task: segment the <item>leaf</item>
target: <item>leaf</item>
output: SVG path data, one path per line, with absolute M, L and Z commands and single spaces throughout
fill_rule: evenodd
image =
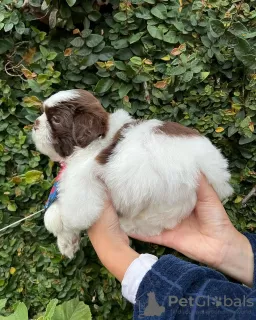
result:
M 135 57 L 130 58 L 130 60 L 133 64 L 141 66 L 142 64 L 142 59 L 139 57 L 133 56 Z
M 57 21 L 57 17 L 58 9 L 55 8 L 51 10 L 49 17 L 49 25 L 50 29 L 54 29 L 56 25 Z
M 23 57 L 22 57 L 24 61 L 28 64 L 31 64 L 33 60 L 33 58 L 36 52 L 36 48 L 34 46 L 33 48 L 29 48 L 28 50 Z
M 244 35 L 249 32 L 248 31 L 246 27 L 240 22 L 234 22 L 228 30 L 230 32 L 236 36 L 240 36 Z
M 136 42 L 140 40 L 140 39 L 144 33 L 145 32 L 140 32 L 136 33 L 130 36 L 130 38 L 128 40 L 129 43 L 131 44 Z
M 182 66 L 178 66 L 171 68 L 170 73 L 170 75 L 180 75 L 186 72 L 186 68 Z
M 99 93 L 104 93 L 108 91 L 110 89 L 114 82 L 112 79 L 106 78 L 101 78 L 103 79 L 99 80 L 94 90 L 94 92 Z
M 254 123 L 252 122 L 250 122 L 249 127 L 250 131 L 253 132 L 254 132 Z
M 38 76 L 37 75 L 37 74 L 33 72 L 32 72 L 29 70 L 25 68 L 22 68 L 21 70 L 24 76 L 28 79 L 32 79 Z
M 167 85 L 167 81 L 165 80 L 161 80 L 163 81 L 159 81 L 154 84 L 154 88 L 155 87 L 159 89 L 165 89 Z
M 163 57 L 162 56 L 161 60 L 166 61 L 170 61 L 171 58 L 170 55 L 167 55 Z
M 87 38 L 86 39 L 86 45 L 91 48 L 96 47 L 98 44 L 102 42 L 103 38 L 103 36 L 96 34 L 92 34 Z
M 105 46 L 107 47 L 104 47 L 101 51 L 99 55 L 99 60 L 103 61 L 107 61 L 113 57 L 115 53 L 116 52 L 114 48 L 109 46 Z
M 148 24 L 147 29 L 150 35 L 154 38 L 161 40 L 163 40 L 163 34 L 162 30 L 157 28 L 157 27 L 149 25 Z
M 11 276 L 12 275 L 16 273 L 16 268 L 12 267 L 11 267 L 9 273 L 10 271 Z
M 119 92 L 119 96 L 121 99 L 125 96 L 127 96 L 127 94 L 131 91 L 133 87 L 132 84 L 130 84 L 122 83 L 119 89 L 118 94 Z
M 168 43 L 175 44 L 178 42 L 179 38 L 177 36 L 175 31 L 169 30 L 171 31 L 169 31 L 163 36 L 163 40 Z
M 44 315 L 44 319 L 48 319 L 50 320 L 52 319 L 56 309 L 56 307 L 58 303 L 58 299 L 53 299 L 48 303 L 45 314 Z
M 4 30 L 5 32 L 9 32 L 11 30 L 13 30 L 11 29 L 15 26 L 14 25 L 13 23 L 8 23 L 4 25 Z
M 88 15 L 89 20 L 94 22 L 98 21 L 101 17 L 101 13 L 99 11 L 95 10 L 91 11 Z
M 165 5 L 160 3 L 161 4 L 158 4 L 151 9 L 151 13 L 156 17 L 162 20 L 165 20 L 167 17 L 167 9 Z
M 57 53 L 55 52 L 49 52 L 48 57 L 47 55 L 47 60 L 53 60 L 57 57 Z
M 250 68 L 251 69 L 256 69 L 256 55 L 252 54 L 248 54 L 248 55 L 241 56 L 240 59 L 246 67 Z
M 89 306 L 85 305 L 82 301 L 80 303 L 78 299 L 74 299 L 67 302 L 65 302 L 61 305 L 57 306 L 54 314 L 51 320 L 90 320 L 92 319 L 90 310 Z
M 0 299 L 0 311 L 5 307 L 7 300 L 8 299 Z
M 65 56 L 71 56 L 72 52 L 72 48 L 67 48 L 66 50 L 65 48 L 64 55 Z
M 148 81 L 152 80 L 151 79 L 151 76 L 149 74 L 145 73 L 141 73 L 141 74 L 136 75 L 134 79 L 133 77 L 133 82 L 136 83 L 142 83 Z
M 193 72 L 189 70 L 187 71 L 186 72 L 183 76 L 183 81 L 186 82 L 190 82 L 192 80 L 193 76 Z
M 255 139 L 256 141 L 256 134 L 252 135 L 249 139 L 249 137 L 241 137 L 239 141 L 239 145 L 241 145 L 253 142 Z
M 243 39 L 239 38 L 238 37 L 237 42 L 234 48 L 234 52 L 237 58 L 242 61 L 243 57 L 251 53 L 251 47 L 248 41 L 247 41 Z
M 80 37 L 77 37 L 75 38 L 69 43 L 75 47 L 82 47 L 84 45 L 85 41 Z
M 40 52 L 41 52 L 44 58 L 48 58 L 47 57 L 49 53 L 48 51 L 44 46 L 40 45 L 39 49 L 40 47 Z
M 35 96 L 27 96 L 29 97 L 24 97 L 23 100 L 27 107 L 33 107 L 37 106 L 40 107 L 42 106 L 42 102 Z
M 9 50 L 13 48 L 13 44 L 14 45 L 12 41 L 10 40 L 4 39 L 6 40 L 0 39 L 0 54 L 2 54 Z
M 201 72 L 200 75 L 201 80 L 203 81 L 204 80 L 209 76 L 210 72 Z
M 33 184 L 42 180 L 43 178 L 43 173 L 40 171 L 34 170 L 32 170 L 25 173 L 25 180 L 26 184 Z
M 44 74 L 40 74 L 39 76 L 38 74 L 37 81 L 40 85 L 41 84 L 45 82 L 48 78 L 48 76 Z
M 235 134 L 238 130 L 239 129 L 234 126 L 230 126 L 228 129 L 228 137 L 230 137 Z
M 179 47 L 178 48 L 174 48 L 171 52 L 172 55 L 177 56 L 181 54 L 182 52 Z
M 210 27 L 210 32 L 213 37 L 217 38 L 224 34 L 225 30 L 224 24 L 219 20 L 215 19 L 211 19 L 209 23 Z
M 66 0 L 66 1 L 70 7 L 74 6 L 76 2 L 76 0 Z
M 126 13 L 124 12 L 119 12 L 114 15 L 114 19 L 119 22 L 119 21 L 122 22 L 127 20 L 127 18 L 128 18 Z
M 222 127 L 217 127 L 215 130 L 215 132 L 220 133 L 224 131 L 224 128 Z
M 24 33 L 26 28 L 25 29 L 25 25 L 21 20 L 15 27 L 16 32 L 21 35 Z

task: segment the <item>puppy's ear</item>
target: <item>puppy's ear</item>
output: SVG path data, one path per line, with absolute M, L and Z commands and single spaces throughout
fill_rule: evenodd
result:
M 102 107 L 102 110 L 95 110 L 95 112 L 89 112 L 84 109 L 84 107 L 80 107 L 76 109 L 74 116 L 73 129 L 73 138 L 76 143 L 79 147 L 85 147 L 89 145 L 93 141 L 102 135 L 104 137 L 107 131 L 108 115 L 106 111 Z
M 74 143 L 72 139 L 70 137 L 66 136 L 67 137 L 56 137 L 54 141 L 53 142 L 53 146 L 56 152 L 63 157 L 66 157 L 72 154 L 74 149 Z

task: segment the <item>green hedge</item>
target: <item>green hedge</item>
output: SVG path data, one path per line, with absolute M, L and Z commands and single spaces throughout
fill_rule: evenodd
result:
M 95 93 L 109 112 L 122 107 L 135 117 L 169 119 L 195 128 L 208 137 L 220 148 L 229 160 L 235 194 L 225 206 L 233 222 L 239 230 L 253 231 L 256 226 L 256 216 L 255 197 L 249 200 L 246 207 L 242 208 L 241 202 L 256 183 L 255 161 L 256 157 L 256 133 L 254 127 L 256 120 L 256 50 L 255 39 L 256 11 L 252 1 L 199 0 L 191 1 L 139 0 L 123 1 L 113 0 L 106 6 L 98 6 L 96 2 L 71 0 L 51 1 L 30 0 L 23 8 L 23 1 L 2 0 L 0 4 L 0 158 L 0 221 L 2 227 L 42 208 L 49 192 L 56 168 L 51 161 L 36 151 L 31 139 L 32 122 L 38 117 L 42 99 L 61 89 L 84 88 Z M 119 284 L 101 265 L 86 236 L 82 239 L 83 247 L 72 262 L 60 256 L 55 244 L 55 239 L 44 229 L 42 215 L 38 216 L 4 232 L 0 237 L 0 298 L 8 298 L 8 306 L 19 300 L 24 302 L 29 308 L 31 316 L 43 310 L 49 301 L 54 298 L 64 301 L 78 297 L 90 306 L 94 319 L 132 319 L 132 307 L 122 299 Z M 159 255 L 166 252 L 164 248 L 136 243 L 138 251 L 149 251 Z

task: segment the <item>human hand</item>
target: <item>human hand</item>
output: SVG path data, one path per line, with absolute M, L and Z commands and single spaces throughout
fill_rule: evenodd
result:
M 172 248 L 195 260 L 199 261 L 215 268 L 223 272 L 248 285 L 252 285 L 253 277 L 253 254 L 251 246 L 247 238 L 236 230 L 229 218 L 217 195 L 204 176 L 202 176 L 197 194 L 197 204 L 192 214 L 181 222 L 178 226 L 171 230 L 165 230 L 160 235 L 151 237 L 143 237 L 136 235 L 130 235 L 136 239 L 161 245 Z
M 129 238 L 120 227 L 119 220 L 116 212 L 110 200 L 111 199 L 106 200 L 104 208 L 100 218 L 96 222 L 88 231 L 88 235 L 95 250 L 99 258 L 105 267 L 121 282 L 127 269 L 134 259 L 135 259 L 140 255 L 129 247 Z

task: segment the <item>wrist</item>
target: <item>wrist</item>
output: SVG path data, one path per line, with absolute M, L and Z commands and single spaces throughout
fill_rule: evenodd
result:
M 93 246 L 99 258 L 102 263 L 109 271 L 111 273 L 121 282 L 122 281 L 126 271 L 130 265 L 135 259 L 139 257 L 139 254 L 130 247 L 127 242 L 122 239 L 117 238 L 115 240 L 111 237 L 105 237 L 93 239 L 95 238 L 89 234 L 90 239 Z
M 238 232 L 233 236 L 231 241 L 226 245 L 225 254 L 221 262 L 217 268 L 220 271 L 230 276 L 248 286 L 251 287 L 253 282 L 254 264 L 254 256 L 251 245 L 248 239 L 242 234 Z

